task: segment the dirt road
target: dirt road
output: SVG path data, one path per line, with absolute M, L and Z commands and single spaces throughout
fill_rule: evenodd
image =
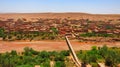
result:
M 65 41 L 34 41 L 30 42 L 18 41 L 11 41 L 13 42 L 5 41 L 0 41 L 0 53 L 6 52 L 10 52 L 11 50 L 15 50 L 19 52 L 23 51 L 24 48 L 27 47 L 33 48 L 34 50 L 41 51 L 45 50 L 50 51 L 56 50 L 57 51 L 64 50 L 68 50 L 68 49 L 67 45 Z M 98 46 L 102 46 L 106 44 L 107 45 L 110 47 L 115 47 L 113 46 L 118 47 L 120 47 L 120 42 L 101 42 L 103 43 L 97 42 L 85 42 L 71 41 L 70 39 L 71 45 L 72 43 L 73 48 L 75 51 L 80 50 L 90 50 L 92 46 L 95 46 L 93 45 Z

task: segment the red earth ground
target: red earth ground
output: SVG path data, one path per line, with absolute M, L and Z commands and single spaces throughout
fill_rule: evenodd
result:
M 9 52 L 12 50 L 16 50 L 18 52 L 22 52 L 25 47 L 29 47 L 35 49 L 33 50 L 41 51 L 46 50 L 47 51 L 51 51 L 56 50 L 54 51 L 68 50 L 68 47 L 65 41 L 31 41 L 33 42 L 25 41 L 10 41 L 12 42 L 8 41 L 0 41 L 0 53 Z M 103 43 L 99 42 L 85 42 L 73 41 L 74 40 L 70 41 L 72 45 L 74 50 L 76 51 L 81 50 L 90 50 L 92 46 L 100 46 L 107 45 L 109 47 L 120 47 L 120 42 L 101 42 Z

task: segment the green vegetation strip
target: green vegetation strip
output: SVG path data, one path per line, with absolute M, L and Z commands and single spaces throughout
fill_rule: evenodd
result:
M 18 53 L 14 50 L 10 51 L 12 52 L 1 53 L 0 56 L 0 67 L 34 67 L 36 65 L 40 65 L 40 67 L 50 67 L 51 65 L 51 61 L 54 62 L 54 67 L 73 67 L 74 65 L 74 64 L 72 60 L 70 60 L 69 55 L 70 57 L 70 52 L 68 51 L 62 51 L 58 52 L 54 51 L 46 52 L 48 51 L 40 51 L 42 52 L 36 51 L 31 48 L 26 47 L 25 49 L 24 47 L 24 52 L 20 53 Z M 113 47 L 111 48 L 106 47 L 108 46 L 99 47 L 93 46 L 91 50 L 81 50 L 76 52 L 79 59 L 82 63 L 82 66 L 86 66 L 88 64 L 92 65 L 92 67 L 98 67 L 98 63 L 105 63 L 106 66 L 113 67 L 117 67 L 118 64 L 120 64 L 120 48 Z
M 118 37 L 119 35 L 112 34 L 102 33 L 83 33 L 85 34 L 80 34 L 80 36 L 85 37 Z

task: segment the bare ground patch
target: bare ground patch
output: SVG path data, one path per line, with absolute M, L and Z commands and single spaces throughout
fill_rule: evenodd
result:
M 24 51 L 22 50 L 26 47 L 29 47 L 35 49 L 33 50 L 41 51 L 46 50 L 47 51 L 51 51 L 56 50 L 54 51 L 68 50 L 68 49 L 67 45 L 65 41 L 35 41 L 29 42 L 21 41 L 23 42 L 19 41 L 15 41 L 11 42 L 5 41 L 0 41 L 0 53 L 9 52 L 12 50 L 16 50 L 18 52 Z M 120 42 L 82 42 L 74 41 L 70 41 L 75 51 L 80 50 L 90 50 L 92 46 L 100 46 L 107 45 L 109 47 L 120 47 Z

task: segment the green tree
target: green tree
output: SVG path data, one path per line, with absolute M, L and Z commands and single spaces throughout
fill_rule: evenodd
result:
M 54 34 L 58 34 L 58 32 L 59 32 L 57 28 L 53 27 L 50 29 L 52 30 Z
M 55 66 L 53 67 L 66 67 L 65 63 L 61 61 L 56 61 Z
M 31 56 L 32 54 L 29 47 L 25 47 L 24 50 L 24 55 L 27 56 Z
M 100 55 L 104 58 L 106 58 L 107 52 L 108 52 L 108 48 L 105 44 L 101 49 L 100 47 L 99 53 L 100 51 Z
M 3 37 L 5 33 L 5 32 L 4 28 L 0 28 L 0 37 Z
M 14 50 L 12 50 L 10 54 L 13 56 L 18 54 L 17 53 L 15 50 Z
M 24 64 L 26 65 L 21 65 L 15 67 L 33 67 L 33 66 L 29 64 Z
M 61 50 L 60 54 L 65 56 L 69 56 L 70 55 L 69 51 L 64 51 L 66 50 L 62 51 Z

